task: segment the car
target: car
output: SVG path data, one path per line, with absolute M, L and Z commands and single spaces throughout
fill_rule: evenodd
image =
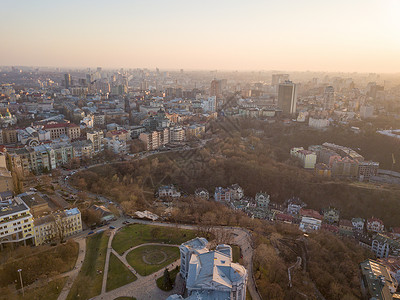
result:
M 109 226 L 109 229 L 115 229 L 115 227 L 113 226 Z
M 91 231 L 87 234 L 90 235 L 94 234 L 94 231 Z

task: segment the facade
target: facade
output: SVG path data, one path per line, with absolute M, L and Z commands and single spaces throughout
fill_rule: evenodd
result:
M 50 137 L 53 141 L 53 139 L 58 139 L 64 135 L 68 136 L 68 138 L 72 139 L 76 139 L 80 137 L 80 127 L 77 125 L 69 123 L 49 123 L 45 125 L 44 124 L 43 129 L 50 132 Z
M 229 187 L 231 194 L 231 199 L 234 200 L 241 200 L 243 198 L 244 194 L 244 190 L 237 184 L 234 184 Z
M 78 208 L 72 208 L 74 209 L 65 210 L 61 212 L 55 213 L 51 215 L 47 215 L 40 218 L 35 218 L 34 225 L 35 245 L 39 245 L 52 242 L 57 239 L 64 239 L 71 236 L 76 234 L 82 231 L 82 227 L 81 214 Z
M 257 202 L 257 207 L 264 208 L 266 208 L 267 209 L 270 202 L 270 195 L 267 195 L 269 194 L 262 192 L 260 192 L 256 194 L 255 198 L 256 204 Z
M 317 156 L 315 152 L 308 150 L 303 150 L 305 149 L 301 147 L 299 148 L 292 148 L 290 151 L 291 156 L 296 158 L 300 160 L 301 163 L 303 168 L 310 169 L 314 169 L 317 160 Z
M 335 100 L 335 94 L 334 87 L 332 86 L 327 86 L 325 89 L 324 94 L 324 98 L 323 96 L 324 103 L 323 105 L 324 109 L 330 110 L 334 108 Z
M 286 81 L 283 83 L 279 84 L 278 93 L 278 106 L 281 110 L 282 108 L 283 113 L 287 115 L 296 113 L 297 93 L 296 88 L 296 84 L 295 84 L 290 81 Z
M 104 142 L 106 146 L 106 148 L 116 154 L 121 154 L 126 153 L 127 149 L 127 146 L 125 141 L 123 140 L 114 139 L 110 138 L 104 138 Z
M 320 118 L 314 118 L 310 117 L 309 120 L 309 126 L 318 129 L 328 128 L 330 123 L 328 119 Z
M 185 139 L 185 131 L 182 127 L 178 126 L 171 128 L 170 131 L 171 142 L 183 142 Z
M 397 256 L 399 256 L 400 252 L 400 241 L 396 240 L 393 239 L 386 235 L 382 234 L 376 234 L 372 240 L 372 245 L 371 250 L 375 253 L 378 258 L 386 258 L 390 255 Z
M 195 196 L 206 200 L 209 200 L 209 192 L 204 188 L 199 188 L 195 190 Z
M 354 229 L 360 231 L 362 231 L 364 228 L 365 220 L 361 218 L 353 218 L 351 221 Z
M 248 274 L 246 269 L 242 266 L 232 262 L 232 248 L 228 245 L 218 245 L 214 251 L 208 250 L 206 246 L 208 242 L 203 238 L 196 238 L 185 243 L 180 246 L 181 260 L 181 266 L 180 273 L 186 284 L 188 299 L 219 299 L 242 300 L 246 300 L 246 287 Z M 167 299 L 183 299 L 182 297 L 174 295 Z
M 99 131 L 88 132 L 87 135 L 87 140 L 89 140 L 92 142 L 93 146 L 93 150 L 94 154 L 97 154 L 103 151 L 104 149 L 103 138 L 104 140 L 104 135 L 103 131 L 99 130 Z
M 215 201 L 222 202 L 230 202 L 231 200 L 231 191 L 228 187 L 227 189 L 220 187 L 216 187 L 215 191 L 214 196 Z
M 305 232 L 313 231 L 321 229 L 322 221 L 319 219 L 315 219 L 317 218 L 303 216 L 300 223 L 299 228 L 301 230 Z
M 325 222 L 332 223 L 338 223 L 339 221 L 339 216 L 340 214 L 339 210 L 338 210 L 334 208 L 329 208 L 325 210 L 324 211 L 323 218 Z
M 0 246 L 2 250 L 5 244 L 15 243 L 32 244 L 34 243 L 34 232 L 33 217 L 27 204 L 19 197 L 14 198 L 9 200 L 4 200 L 0 201 L 1 208 L 0 209 Z
M 10 171 L 3 167 L 0 167 L 0 194 L 1 192 L 12 191 L 10 192 L 14 191 L 14 188 L 12 175 Z
M 89 140 L 79 140 L 72 142 L 74 157 L 82 159 L 87 159 L 92 158 L 94 153 L 93 146 L 92 142 Z
M 380 233 L 378 232 L 383 232 L 384 228 L 384 226 L 383 221 L 382 221 L 379 219 L 373 217 L 367 220 L 367 230 L 370 231 Z
M 162 186 L 158 188 L 158 197 L 161 198 L 177 198 L 181 197 L 181 193 L 178 191 L 174 185 L 169 185 L 165 186 Z

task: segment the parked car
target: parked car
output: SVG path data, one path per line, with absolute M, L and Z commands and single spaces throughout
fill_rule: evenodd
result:
M 109 226 L 109 229 L 115 229 L 115 227 L 113 226 Z
M 94 231 L 91 231 L 87 234 L 89 235 L 94 234 Z

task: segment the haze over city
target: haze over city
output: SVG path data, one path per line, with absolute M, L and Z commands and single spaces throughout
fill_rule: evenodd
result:
M 83 67 L 126 68 L 143 67 L 173 69 L 264 70 L 366 72 L 397 72 L 400 68 L 400 38 L 397 34 L 400 30 L 400 0 L 336 1 L 332 2 L 311 0 L 301 1 L 178 1 L 121 1 L 10 1 L 6 0 L 1 2 L 0 32 L 2 39 L 0 50 L 0 65 L 68 67 Z

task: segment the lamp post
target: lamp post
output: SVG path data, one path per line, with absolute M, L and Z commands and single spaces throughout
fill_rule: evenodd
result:
M 22 289 L 23 296 L 24 298 L 24 290 L 22 278 L 22 269 L 18 269 L 18 271 L 20 278 L 21 285 Z

